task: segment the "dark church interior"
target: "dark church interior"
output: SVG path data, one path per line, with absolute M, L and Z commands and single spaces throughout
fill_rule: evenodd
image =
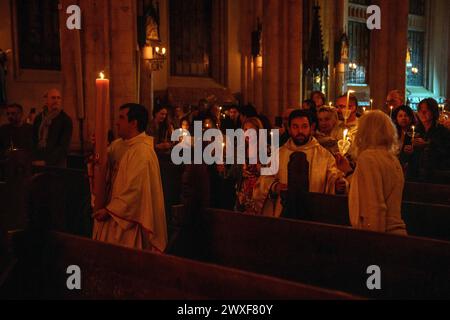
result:
M 448 0 L 15 0 L 0 0 L 0 300 L 129 300 L 192 301 L 175 307 L 173 315 L 200 315 L 205 309 L 192 308 L 194 301 L 260 301 L 337 300 L 450 300 L 450 25 Z M 272 312 L 262 306 L 241 312 L 256 315 Z

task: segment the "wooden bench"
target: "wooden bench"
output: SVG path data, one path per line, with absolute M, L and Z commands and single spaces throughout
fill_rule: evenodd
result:
M 403 201 L 413 202 L 428 203 L 447 205 L 450 205 L 450 185 L 446 185 L 432 184 L 422 183 L 406 182 L 405 185 L 403 197 Z
M 450 241 L 450 206 L 435 204 L 404 201 L 402 207 L 402 216 L 407 226 L 408 234 L 413 236 L 417 236 L 448 241 Z M 350 226 L 348 203 L 348 198 L 345 196 L 339 196 L 311 193 L 308 196 L 308 204 L 312 218 L 311 220 L 317 222 L 336 225 Z
M 355 296 L 255 274 L 169 256 L 134 250 L 58 233 L 48 234 L 40 247 L 27 233 L 20 232 L 12 235 L 18 262 L 15 269 L 5 285 L 0 288 L 0 297 L 11 299 L 35 298 L 44 299 L 155 299 L 159 300 L 174 299 L 180 300 L 193 299 L 275 299 L 356 299 Z M 71 264 L 81 268 L 81 290 L 71 291 L 67 289 L 66 283 L 69 276 L 66 271 Z
M 408 299 L 427 298 L 450 299 L 450 243 L 426 239 L 405 237 L 354 230 L 350 228 L 282 219 L 244 215 L 231 212 L 210 209 L 203 213 L 198 213 L 195 228 L 184 232 L 173 247 L 171 253 L 184 257 L 290 280 L 349 293 L 370 298 L 395 299 Z M 365 283 L 369 276 L 366 272 L 368 267 L 374 265 L 380 266 L 382 275 L 382 290 L 369 291 Z

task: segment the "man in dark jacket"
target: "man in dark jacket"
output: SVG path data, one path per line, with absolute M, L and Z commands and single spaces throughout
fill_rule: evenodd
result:
M 42 113 L 38 115 L 33 126 L 33 141 L 35 165 L 53 166 L 60 167 L 66 167 L 66 162 L 72 136 L 73 127 L 71 118 L 62 110 L 62 98 L 60 92 L 55 89 L 50 89 L 46 95 L 47 100 L 46 105 L 48 112 L 47 114 Z

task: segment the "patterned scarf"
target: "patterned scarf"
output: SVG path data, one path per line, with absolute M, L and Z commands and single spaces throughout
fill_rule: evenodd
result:
M 43 115 L 42 121 L 39 130 L 39 143 L 38 145 L 40 149 L 43 149 L 47 147 L 48 134 L 49 128 L 51 125 L 53 120 L 57 117 L 58 117 L 62 110 L 58 109 L 54 109 L 54 110 L 48 112 L 46 116 Z

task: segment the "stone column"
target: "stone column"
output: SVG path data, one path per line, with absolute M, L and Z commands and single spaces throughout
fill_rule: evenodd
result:
M 302 44 L 302 18 L 303 10 L 302 1 L 298 0 L 288 0 L 288 42 L 287 59 L 288 63 L 287 67 L 288 71 L 287 86 L 287 105 L 284 107 L 296 107 L 301 105 L 302 71 L 302 51 L 303 53 Z
M 283 70 L 280 70 L 280 36 L 280 1 L 276 0 L 264 0 L 263 3 L 263 60 L 263 112 L 271 118 L 278 116 L 280 109 L 280 74 Z
M 80 118 L 84 119 L 81 133 L 85 141 L 89 140 L 95 126 L 95 100 L 96 94 L 95 81 L 100 71 L 104 71 L 106 76 L 111 82 L 111 128 L 115 128 L 114 117 L 119 106 L 128 102 L 137 102 L 136 51 L 137 35 L 135 2 L 131 0 L 116 1 L 112 0 L 61 0 L 62 9 L 60 15 L 61 58 L 63 79 L 62 84 L 65 109 L 74 121 L 74 142 L 80 134 L 75 119 Z M 74 4 L 80 5 L 82 17 L 82 31 L 70 30 L 66 29 L 66 21 L 68 16 L 65 12 L 67 7 Z
M 381 30 L 373 30 L 371 34 L 370 75 L 370 80 L 371 96 L 374 101 L 374 108 L 386 110 L 385 101 L 387 95 L 390 90 L 399 89 L 404 95 L 406 83 L 406 61 L 407 43 L 409 0 L 390 1 L 384 0 L 374 0 L 373 4 L 378 5 L 381 9 Z

